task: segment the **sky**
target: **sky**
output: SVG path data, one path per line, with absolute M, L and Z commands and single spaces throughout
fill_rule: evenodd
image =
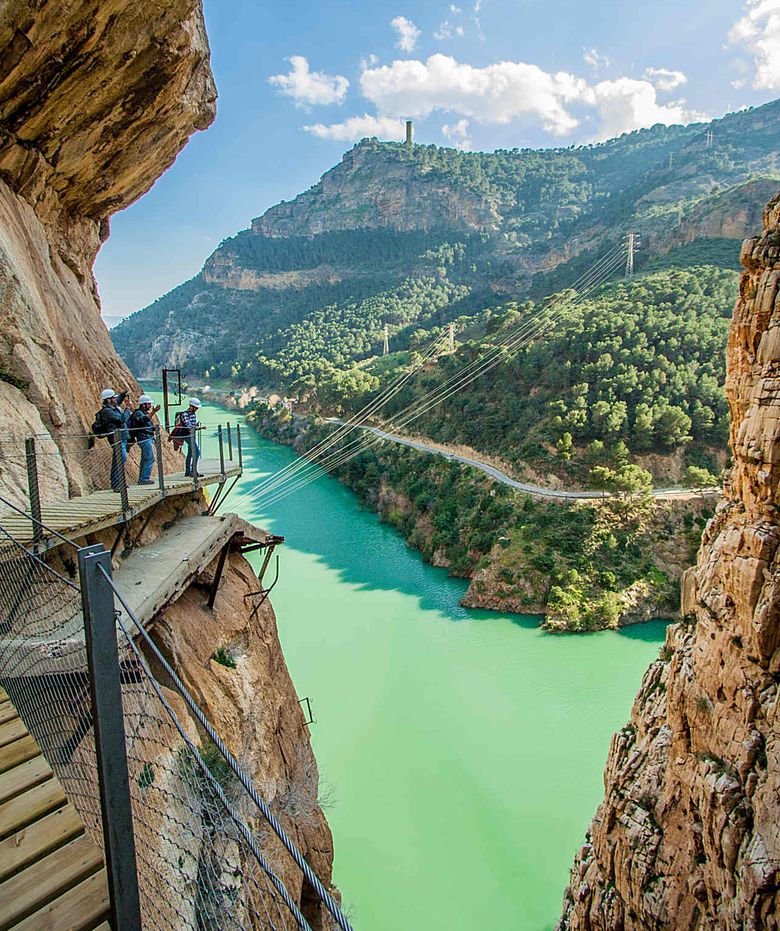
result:
M 644 4 L 618 0 L 537 0 L 376 0 L 362 4 L 345 0 L 203 0 L 219 97 L 217 119 L 209 130 L 195 134 L 175 162 L 144 197 L 112 218 L 110 236 L 94 266 L 105 315 L 122 316 L 137 310 L 196 274 L 216 246 L 280 200 L 289 200 L 312 185 L 360 138 L 402 139 L 405 118 L 414 118 L 416 142 L 490 151 L 497 148 L 565 146 L 592 142 L 656 123 L 689 123 L 768 102 L 780 96 L 780 0 L 657 0 Z

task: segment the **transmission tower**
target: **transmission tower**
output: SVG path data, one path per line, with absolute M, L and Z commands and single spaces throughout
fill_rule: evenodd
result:
M 454 324 L 450 322 L 448 330 L 448 350 L 451 354 L 455 352 L 455 331 Z
M 668 169 L 671 170 L 673 166 L 673 153 L 669 153 L 668 165 Z
M 709 148 L 713 146 L 714 142 L 714 130 L 708 130 L 706 134 L 706 147 Z
M 627 245 L 628 247 L 626 263 L 625 274 L 627 278 L 632 277 L 634 272 L 634 264 L 635 250 L 638 244 L 637 241 L 638 238 L 636 233 L 631 232 L 627 234 Z
M 389 340 L 388 325 L 385 323 L 384 328 L 383 354 L 384 355 L 388 355 L 390 351 L 389 348 Z

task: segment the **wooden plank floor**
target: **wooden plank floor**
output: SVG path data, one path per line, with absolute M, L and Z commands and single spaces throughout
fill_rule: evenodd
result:
M 102 852 L 85 832 L 83 824 L 31 735 L 26 731 L 6 693 L 0 690 L 0 759 L 0 930 L 40 931 L 109 931 L 109 898 Z
M 80 537 L 123 522 L 120 495 L 110 490 L 103 490 L 86 495 L 51 503 L 42 503 L 42 523 L 68 538 Z M 129 518 L 135 517 L 165 497 L 190 493 L 193 488 L 193 480 L 180 472 L 165 476 L 165 494 L 156 486 L 128 485 L 128 496 L 130 508 Z M 29 547 L 33 542 L 31 521 L 14 510 L 0 510 L 0 525 L 18 542 Z M 218 460 L 200 459 L 199 469 L 203 476 L 199 481 L 200 486 L 211 485 L 221 481 L 221 474 Z M 44 531 L 44 538 L 38 548 L 39 552 L 59 546 L 62 542 L 59 538 Z M 241 474 L 241 469 L 236 462 L 225 462 L 225 478 L 231 478 Z

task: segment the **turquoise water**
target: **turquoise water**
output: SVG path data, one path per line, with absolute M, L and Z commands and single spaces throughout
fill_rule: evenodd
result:
M 645 667 L 657 655 L 665 627 L 660 621 L 617 632 L 565 637 L 542 634 L 537 619 L 468 610 L 457 605 L 466 585 L 427 565 L 338 482 L 324 477 L 267 510 L 249 496 L 258 479 L 296 458 L 290 450 L 265 441 L 246 428 L 244 478 L 225 506 L 285 536 L 279 581 L 272 596 L 286 658 L 300 697 L 310 696 L 317 721 L 310 729 L 321 773 L 336 802 L 326 811 L 335 839 L 335 877 L 357 928 L 366 931 L 538 931 L 555 927 L 571 862 L 603 792 L 601 776 L 612 733 L 624 724 Z M 225 411 L 205 408 L 203 422 L 225 421 Z

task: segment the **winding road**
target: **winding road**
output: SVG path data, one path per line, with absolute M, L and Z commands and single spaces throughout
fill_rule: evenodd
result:
M 420 441 L 389 433 L 376 427 L 361 425 L 360 429 L 370 432 L 382 439 L 413 448 L 419 451 L 440 456 L 453 461 L 457 461 L 481 471 L 500 482 L 530 495 L 559 500 L 570 500 L 599 499 L 612 496 L 609 492 L 586 490 L 559 490 L 518 481 L 495 467 L 484 462 L 431 446 Z M 708 496 L 721 494 L 721 488 L 702 489 L 670 487 L 668 488 L 654 488 L 651 493 L 653 497 L 660 499 L 672 499 L 694 494 Z M 330 418 L 331 422 L 343 424 L 343 422 L 335 418 Z

